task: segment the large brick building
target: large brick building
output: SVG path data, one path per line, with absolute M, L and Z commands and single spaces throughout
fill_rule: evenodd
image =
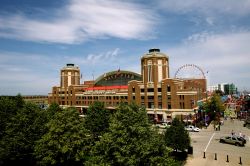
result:
M 63 107 L 76 106 L 80 111 L 84 112 L 89 105 L 96 101 L 104 102 L 106 107 L 109 109 L 115 109 L 119 104 L 121 102 L 129 103 L 134 102 L 139 105 L 144 106 L 151 117 L 156 119 L 165 121 L 179 115 L 187 115 L 194 114 L 194 110 L 197 106 L 197 101 L 206 97 L 206 78 L 186 79 L 169 78 L 169 57 L 165 54 L 160 52 L 160 49 L 150 49 L 149 52 L 141 57 L 141 75 L 133 72 L 120 70 L 105 73 L 95 80 L 89 81 L 85 81 L 82 85 L 80 82 L 80 69 L 73 64 L 69 64 L 61 70 L 61 81 L 60 86 L 52 87 L 52 93 L 49 94 L 49 103 L 55 102 Z

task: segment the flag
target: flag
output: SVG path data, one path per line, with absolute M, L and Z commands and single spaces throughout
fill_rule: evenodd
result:
M 119 76 L 120 74 L 120 68 L 119 68 L 116 74 L 116 76 Z

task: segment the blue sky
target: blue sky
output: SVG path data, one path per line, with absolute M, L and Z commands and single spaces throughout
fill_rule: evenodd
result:
M 0 95 L 15 95 L 19 93 L 26 95 L 40 94 L 45 95 L 51 91 L 51 87 L 59 84 L 59 70 L 68 63 L 73 63 L 79 66 L 83 77 L 82 81 L 92 79 L 93 73 L 96 78 L 106 72 L 121 69 L 140 73 L 140 57 L 151 48 L 159 48 L 170 57 L 170 74 L 172 78 L 178 68 L 186 64 L 194 64 L 201 67 L 207 75 L 209 85 L 220 83 L 233 83 L 241 90 L 250 90 L 250 0 L 208 0 L 190 0 L 186 1 L 180 0 L 156 0 L 152 1 L 134 0 L 58 0 L 54 1 L 48 0 L 39 1 L 29 0 L 0 0 Z M 195 75 L 197 70 L 188 68 L 178 74 L 184 75 L 188 72 Z

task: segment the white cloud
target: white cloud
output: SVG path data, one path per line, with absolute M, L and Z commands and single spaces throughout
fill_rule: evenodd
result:
M 248 75 L 250 70 L 250 47 L 248 46 L 250 42 L 250 32 L 246 32 L 232 32 L 221 34 L 215 34 L 206 32 L 199 34 L 194 34 L 187 38 L 187 40 L 180 45 L 174 48 L 170 48 L 170 49 L 166 51 L 170 56 L 170 64 L 172 68 L 172 74 L 181 66 L 185 64 L 195 64 L 201 67 L 205 71 L 203 72 L 209 71 L 208 77 L 210 83 L 213 84 L 224 82 L 235 83 L 240 87 L 249 87 L 250 77 L 246 77 L 240 80 L 239 77 Z
M 236 15 L 241 16 L 250 14 L 250 0 L 238 0 L 240 1 L 231 0 L 190 0 L 183 2 L 183 0 L 167 0 L 163 1 L 161 0 L 157 0 L 158 4 L 160 8 L 168 9 L 166 10 L 169 11 L 181 13 L 196 12 L 198 12 L 207 15 L 215 15 L 220 16 L 217 14 L 223 14 Z
M 249 24 L 245 22 L 241 22 L 241 19 L 248 18 L 250 15 L 250 0 L 238 0 L 240 1 L 234 0 L 189 0 L 185 1 L 181 0 L 156 0 L 156 2 L 154 1 L 155 6 L 160 10 L 165 13 L 169 13 L 174 14 L 178 16 L 184 17 L 196 26 L 196 28 L 215 28 L 216 31 L 221 30 L 220 27 L 221 26 L 225 28 L 233 28 L 233 26 L 238 25 L 243 26 Z
M 109 71 L 115 68 L 117 64 L 119 58 L 119 48 L 115 48 L 115 49 L 97 54 L 90 54 L 86 57 L 70 56 L 62 56 L 56 55 L 50 56 L 35 54 L 24 53 L 10 52 L 0 52 L 0 58 L 1 62 L 0 67 L 0 80 L 1 84 L 0 89 L 0 95 L 15 95 L 20 92 L 20 93 L 25 95 L 36 94 L 46 94 L 50 92 L 52 87 L 59 85 L 59 70 L 63 67 L 68 63 L 73 63 L 79 66 L 84 77 L 84 80 L 92 80 L 92 74 L 95 74 L 95 78 L 96 77 L 102 74 L 107 71 Z
M 69 63 L 75 63 L 79 65 L 84 65 L 93 66 L 97 64 L 102 63 L 102 64 L 107 61 L 110 63 L 112 62 L 110 61 L 115 61 L 119 54 L 119 48 L 115 48 L 114 50 L 109 50 L 111 51 L 104 52 L 97 54 L 89 54 L 85 57 L 67 56 L 64 57 L 64 61 L 65 61 Z
M 114 58 L 118 55 L 119 48 L 114 49 L 116 50 L 105 52 L 107 53 L 102 53 L 97 55 L 91 54 L 89 54 L 85 60 L 82 61 L 85 63 L 90 63 L 94 64 L 101 61 L 102 62 L 106 60 L 110 60 Z
M 20 40 L 41 42 L 62 43 L 70 44 L 77 43 L 96 38 L 103 38 L 114 37 L 126 39 L 146 39 L 152 37 L 152 26 L 156 19 L 156 15 L 150 10 L 136 4 L 127 2 L 108 0 L 71 0 L 69 4 L 63 8 L 59 9 L 57 13 L 46 21 L 44 20 L 33 19 L 23 15 L 16 15 L 0 16 L 0 37 L 8 38 L 12 38 Z

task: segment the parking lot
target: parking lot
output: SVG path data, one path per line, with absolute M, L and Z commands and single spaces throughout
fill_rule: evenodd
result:
M 235 120 L 225 120 L 223 126 L 221 126 L 220 131 L 215 131 L 213 125 L 210 125 L 207 129 L 203 129 L 199 132 L 190 132 L 191 142 L 193 149 L 193 155 L 189 156 L 186 164 L 187 166 L 200 165 L 205 165 L 209 166 L 214 165 L 240 165 L 239 162 L 243 165 L 250 165 L 250 129 L 243 127 L 243 121 Z M 237 134 L 240 132 L 246 136 L 247 141 L 244 147 L 239 147 L 234 145 L 221 143 L 220 144 L 219 139 L 223 136 L 227 136 L 231 135 L 232 130 Z M 239 161 L 241 156 L 241 162 Z M 204 151 L 205 153 L 205 159 L 204 156 Z

